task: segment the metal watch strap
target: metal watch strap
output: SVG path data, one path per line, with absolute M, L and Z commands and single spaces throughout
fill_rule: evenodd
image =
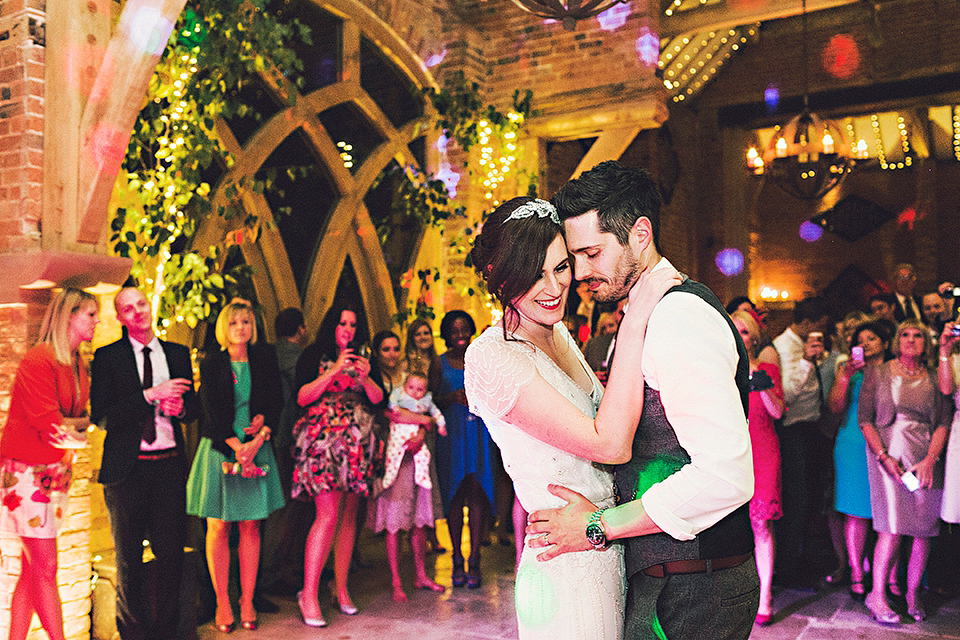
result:
M 591 545 L 597 550 L 606 549 L 609 545 L 609 541 L 606 536 L 606 532 L 601 519 L 603 514 L 607 508 L 600 508 L 590 515 L 586 529 L 586 536 Z M 600 537 L 601 541 L 597 542 L 593 540 Z

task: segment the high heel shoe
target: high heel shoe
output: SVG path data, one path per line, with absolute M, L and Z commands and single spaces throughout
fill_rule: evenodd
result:
M 352 604 L 347 604 L 339 603 L 339 608 L 341 612 L 346 615 L 357 615 L 358 611 L 357 607 Z
M 917 605 L 908 609 L 908 615 L 913 618 L 917 622 L 921 622 L 927 618 L 926 613 L 922 605 L 918 604 Z
M 302 621 L 306 626 L 315 627 L 326 627 L 328 622 L 321 616 L 323 615 L 313 617 L 307 616 L 304 612 L 303 600 L 302 599 L 303 592 L 301 591 L 296 595 Z
M 866 596 L 866 592 L 863 580 L 859 581 L 853 581 L 849 589 L 850 597 L 856 602 L 864 603 Z
M 218 632 L 225 634 L 231 633 L 235 630 L 236 626 L 235 622 L 232 618 L 229 623 L 220 623 L 216 622 L 216 614 L 214 617 L 214 625 Z
M 258 628 L 258 622 L 255 618 L 254 620 L 241 620 L 241 628 L 252 631 L 256 631 Z
M 872 607 L 868 598 L 865 601 L 866 606 L 871 613 L 874 620 L 884 626 L 898 626 L 900 623 L 900 616 L 894 611 L 887 606 L 886 610 L 878 611 Z

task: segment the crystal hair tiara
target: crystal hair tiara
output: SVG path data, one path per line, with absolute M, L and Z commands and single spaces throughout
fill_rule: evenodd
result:
M 504 223 L 513 219 L 522 219 L 530 217 L 535 214 L 540 218 L 549 217 L 552 222 L 559 226 L 561 225 L 557 210 L 550 202 L 540 199 L 534 199 L 516 208 L 504 221 Z

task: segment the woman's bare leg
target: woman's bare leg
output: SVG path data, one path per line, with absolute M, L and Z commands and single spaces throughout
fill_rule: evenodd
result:
M 304 582 L 300 600 L 304 615 L 308 617 L 323 617 L 318 601 L 318 591 L 319 579 L 333 543 L 339 513 L 342 494 L 338 491 L 326 491 L 314 496 L 316 516 L 308 534 L 306 542 L 304 564 Z
M 240 605 L 240 617 L 242 621 L 256 621 L 256 612 L 253 604 L 254 592 L 257 580 L 260 552 L 260 521 L 256 520 L 238 522 L 239 534 L 238 554 L 241 590 Z
M 343 508 L 339 521 L 339 525 L 334 546 L 334 567 L 337 596 L 341 608 L 354 606 L 348 590 L 348 578 L 350 565 L 356 538 L 358 506 L 361 500 L 361 495 L 346 492 L 344 496 Z
M 914 537 L 908 563 L 907 574 L 907 590 L 905 594 L 908 609 L 912 610 L 917 609 L 920 604 L 919 597 L 919 591 L 924 572 L 929 558 L 931 546 L 931 538 Z
M 760 584 L 760 596 L 758 614 L 771 615 L 773 611 L 772 581 L 775 552 L 775 543 L 772 520 L 755 520 L 751 517 L 751 523 L 755 539 L 755 556 Z
M 411 545 L 414 557 L 415 579 L 415 587 L 440 592 L 444 591 L 444 588 L 436 583 L 427 575 L 425 567 L 425 561 L 427 541 L 427 534 L 424 527 L 415 527 L 411 533 Z
M 52 538 L 21 538 L 23 551 L 21 574 L 13 595 L 10 631 L 9 637 L 13 640 L 22 640 L 27 635 L 34 610 L 51 640 L 65 640 L 61 604 L 56 578 L 57 568 L 57 551 L 56 540 Z
M 391 572 L 392 582 L 392 599 L 396 602 L 405 602 L 409 599 L 403 589 L 402 581 L 399 574 L 399 532 L 393 532 L 387 531 L 385 541 L 386 553 Z
M 874 559 L 872 568 L 873 574 L 873 589 L 866 599 L 867 606 L 877 615 L 893 612 L 885 596 L 886 581 L 889 574 L 892 562 L 899 548 L 900 535 L 895 534 L 878 532 L 878 537 L 874 552 Z
M 208 566 L 216 597 L 215 625 L 233 624 L 234 620 L 229 594 L 229 578 L 230 560 L 229 537 L 231 523 L 215 518 L 207 518 L 206 551 Z

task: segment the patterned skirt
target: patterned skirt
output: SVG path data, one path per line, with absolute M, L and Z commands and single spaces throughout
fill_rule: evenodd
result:
M 3 471 L 2 498 L 2 515 L 0 519 L 0 529 L 23 537 L 44 539 L 55 538 L 66 513 L 69 487 L 72 479 L 72 456 L 49 464 L 32 465 L 11 459 L 0 459 Z
M 294 426 L 294 467 L 291 494 L 293 498 L 309 499 L 321 492 L 338 491 L 368 496 L 371 478 L 371 459 L 374 447 L 373 416 L 356 392 L 325 393 Z

